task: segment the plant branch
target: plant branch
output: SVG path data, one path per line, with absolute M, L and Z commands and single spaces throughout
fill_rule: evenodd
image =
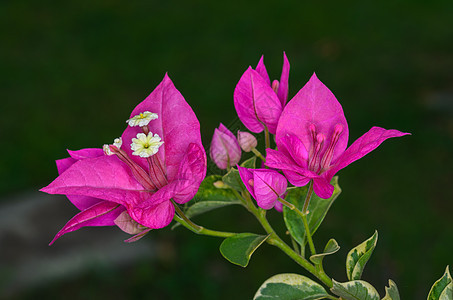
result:
M 286 206 L 291 210 L 296 212 L 302 219 L 307 237 L 310 249 L 312 255 L 315 255 L 316 253 L 315 247 L 312 239 L 306 215 L 297 208 L 296 206 L 281 198 L 278 198 L 278 202 L 279 201 Z
M 245 198 L 248 198 L 246 202 L 252 204 L 246 208 L 255 216 L 265 230 L 271 236 L 265 241 L 271 245 L 275 246 L 281 250 L 291 258 L 298 264 L 315 276 L 327 286 L 332 287 L 333 285 L 332 280 L 324 273 L 318 272 L 317 268 L 307 260 L 298 254 L 282 240 L 274 230 L 268 221 L 266 217 L 266 211 L 260 208 L 255 207 L 251 201 L 249 193 L 244 193 Z
M 175 200 L 171 200 L 176 210 L 177 214 L 175 214 L 174 219 L 176 221 L 188 229 L 197 234 L 204 235 L 220 237 L 222 237 L 226 238 L 231 237 L 237 234 L 237 233 L 218 231 L 207 229 L 194 223 L 188 218 L 174 201 Z

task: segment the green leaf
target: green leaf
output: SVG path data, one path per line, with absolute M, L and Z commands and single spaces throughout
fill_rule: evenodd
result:
M 225 184 L 234 189 L 238 191 L 241 191 L 245 189 L 245 186 L 244 186 L 240 177 L 239 172 L 236 168 L 231 168 L 228 172 L 228 173 L 224 175 L 222 179 Z M 256 157 L 255 156 L 245 161 L 239 166 L 243 167 L 250 168 L 255 168 Z
M 385 287 L 386 294 L 385 297 L 380 300 L 400 300 L 400 296 L 396 285 L 392 280 L 389 280 L 389 287 Z
M 238 169 L 232 168 L 227 172 L 229 173 L 225 174 L 222 178 L 222 181 L 231 188 L 234 189 L 238 191 L 242 191 L 243 189 L 243 184 L 240 177 Z
M 233 192 L 229 189 L 221 188 L 217 188 L 213 183 L 221 181 L 222 177 L 218 175 L 212 175 L 206 177 L 201 184 L 189 207 L 185 211 L 186 216 L 190 218 L 209 211 L 222 207 L 229 205 L 237 204 L 241 204 L 240 200 L 236 198 Z M 175 228 L 181 224 L 176 223 L 172 228 Z
M 242 167 L 254 169 L 255 168 L 256 160 L 256 156 L 254 156 L 244 161 L 240 166 Z
M 356 280 L 343 283 L 340 283 L 333 280 L 333 286 L 331 290 L 334 294 L 346 300 L 379 300 L 380 298 L 379 294 L 373 286 L 367 282 L 360 280 Z
M 452 300 L 453 298 L 453 281 L 449 271 L 449 267 L 447 265 L 445 272 L 441 278 L 435 282 L 430 291 L 427 299 L 430 300 Z
M 280 299 L 298 299 L 311 300 L 324 299 L 329 296 L 329 295 L 321 285 L 306 277 L 301 275 L 288 273 L 286 274 L 278 274 L 266 280 L 258 290 L 254 297 L 254 300 Z
M 234 236 L 228 238 L 224 240 L 220 246 L 220 252 L 226 259 L 232 263 L 245 267 L 247 266 L 251 256 L 254 252 L 269 236 L 260 235 L 249 233 L 241 233 Z
M 376 245 L 378 237 L 378 233 L 376 230 L 372 237 L 362 243 L 354 248 L 348 253 L 346 261 L 346 268 L 347 276 L 349 280 L 356 280 L 360 279 L 364 268 L 372 253 Z
M 326 245 L 324 249 L 323 253 L 318 254 L 314 255 L 311 256 L 310 259 L 314 264 L 321 264 L 323 259 L 326 255 L 330 255 L 336 252 L 340 249 L 340 247 L 335 239 L 330 239 Z
M 309 214 L 307 216 L 310 231 L 313 236 L 314 234 L 324 219 L 331 205 L 341 192 L 341 189 L 338 184 L 338 176 L 335 176 L 330 183 L 335 187 L 333 194 L 330 198 L 326 199 L 319 198 L 314 192 L 308 207 Z M 302 219 L 297 213 L 285 206 L 283 209 L 284 218 L 286 226 L 292 237 L 303 247 L 306 245 L 306 235 Z M 295 205 L 298 209 L 302 211 L 306 195 L 308 191 L 308 186 L 307 186 L 290 189 L 287 194 L 285 200 Z

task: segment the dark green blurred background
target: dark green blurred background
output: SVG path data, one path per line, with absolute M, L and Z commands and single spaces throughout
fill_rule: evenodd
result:
M 196 113 L 202 126 L 203 144 L 207 147 L 214 129 L 221 122 L 234 128 L 238 124 L 233 105 L 233 90 L 243 71 L 250 65 L 255 66 L 263 53 L 271 78 L 279 78 L 283 49 L 290 59 L 290 98 L 298 91 L 314 72 L 334 93 L 342 104 L 349 124 L 351 142 L 374 125 L 411 132 L 412 136 L 387 141 L 378 150 L 339 173 L 342 192 L 314 239 L 320 249 L 330 237 L 335 237 L 342 248 L 337 254 L 325 260 L 327 273 L 339 281 L 345 281 L 344 261 L 348 251 L 378 230 L 380 235 L 377 247 L 362 277 L 376 286 L 382 296 L 389 277 L 396 282 L 403 299 L 425 299 L 430 287 L 443 273 L 446 265 L 453 263 L 452 181 L 453 177 L 453 1 L 444 1 L 300 1 L 286 2 L 268 1 L 236 2 L 194 1 L 145 1 L 141 2 L 95 1 L 1 1 L 0 6 L 1 45 L 0 156 L 0 205 L 7 205 L 8 200 L 46 185 L 57 175 L 53 160 L 67 156 L 65 150 L 101 146 L 121 134 L 131 110 L 153 90 L 167 72 Z M 168 228 L 151 233 L 140 242 L 156 245 L 155 255 L 144 256 L 127 264 L 98 264 L 77 273 L 31 287 L 25 285 L 6 296 L 21 299 L 53 298 L 80 299 L 118 298 L 177 299 L 251 299 L 259 285 L 270 276 L 283 272 L 306 273 L 276 249 L 266 245 L 257 251 L 246 269 L 227 263 L 217 250 L 220 240 L 209 237 L 198 237 L 181 228 L 172 231 Z M 230 208 L 195 219 L 199 223 L 212 228 L 261 232 L 253 218 L 238 208 Z M 85 229 L 62 238 L 60 245 L 73 238 L 91 236 L 103 237 L 103 229 Z M 45 246 L 64 223 L 47 218 L 52 228 L 38 244 Z M 1 240 L 0 251 L 9 252 L 20 246 L 13 238 Z M 6 285 L 8 273 L 0 264 L 0 280 Z M 281 226 L 281 215 L 271 212 L 271 219 Z M 76 210 L 72 208 L 62 219 L 69 219 Z M 26 250 L 31 256 L 36 250 L 31 247 Z M 47 250 L 59 249 L 59 242 Z M 118 240 L 127 236 L 118 232 Z M 50 207 L 49 214 L 59 215 Z

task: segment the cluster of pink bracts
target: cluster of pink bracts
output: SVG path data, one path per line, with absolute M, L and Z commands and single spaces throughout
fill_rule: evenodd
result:
M 64 234 L 86 226 L 105 226 L 116 225 L 126 232 L 135 235 L 127 241 L 136 241 L 150 230 L 165 227 L 172 221 L 175 213 L 174 203 L 184 204 L 193 198 L 206 174 L 206 156 L 201 140 L 199 123 L 193 111 L 166 74 L 164 79 L 150 95 L 133 110 L 125 132 L 111 145 L 105 145 L 103 149 L 85 149 L 69 152 L 70 157 L 56 161 L 60 176 L 41 191 L 53 194 L 64 194 L 81 212 L 72 218 L 57 234 L 51 243 Z M 242 181 L 259 206 L 267 210 L 282 204 L 277 200 L 287 191 L 287 181 L 296 186 L 305 186 L 312 180 L 314 192 L 321 198 L 330 198 L 334 189 L 330 182 L 333 176 L 341 169 L 373 150 L 388 138 L 407 135 L 399 131 L 373 127 L 348 147 L 348 126 L 341 106 L 329 89 L 314 74 L 302 89 L 288 102 L 289 63 L 285 53 L 280 81 L 275 80 L 271 83 L 262 58 L 255 69 L 249 67 L 241 77 L 234 92 L 234 103 L 238 116 L 247 129 L 254 133 L 266 132 L 275 135 L 276 149 L 266 148 L 265 168 L 257 169 L 238 168 Z M 238 138 L 220 123 L 219 128 L 215 130 L 209 154 L 220 170 L 234 167 L 239 163 L 241 152 L 254 150 L 257 145 L 255 137 L 247 132 L 238 132 Z

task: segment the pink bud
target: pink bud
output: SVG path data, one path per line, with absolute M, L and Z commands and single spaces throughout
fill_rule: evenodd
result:
M 237 135 L 237 139 L 239 143 L 239 144 L 243 151 L 248 152 L 252 151 L 253 148 L 256 148 L 257 144 L 257 140 L 256 139 L 251 133 L 240 131 L 238 131 Z
M 287 185 L 287 180 L 283 175 L 274 170 L 266 169 L 250 169 L 238 166 L 238 169 L 241 179 L 249 192 L 260 207 L 267 210 L 273 208 L 277 204 L 278 206 L 278 199 L 286 193 Z
M 272 86 L 271 86 L 274 92 L 277 94 L 279 87 L 279 82 L 278 80 L 274 80 L 272 83 Z
M 221 169 L 226 169 L 237 164 L 240 160 L 241 156 L 241 149 L 238 142 L 232 132 L 226 128 L 223 124 L 220 124 L 219 128 L 215 129 L 211 144 L 210 151 L 210 156 L 216 165 Z

